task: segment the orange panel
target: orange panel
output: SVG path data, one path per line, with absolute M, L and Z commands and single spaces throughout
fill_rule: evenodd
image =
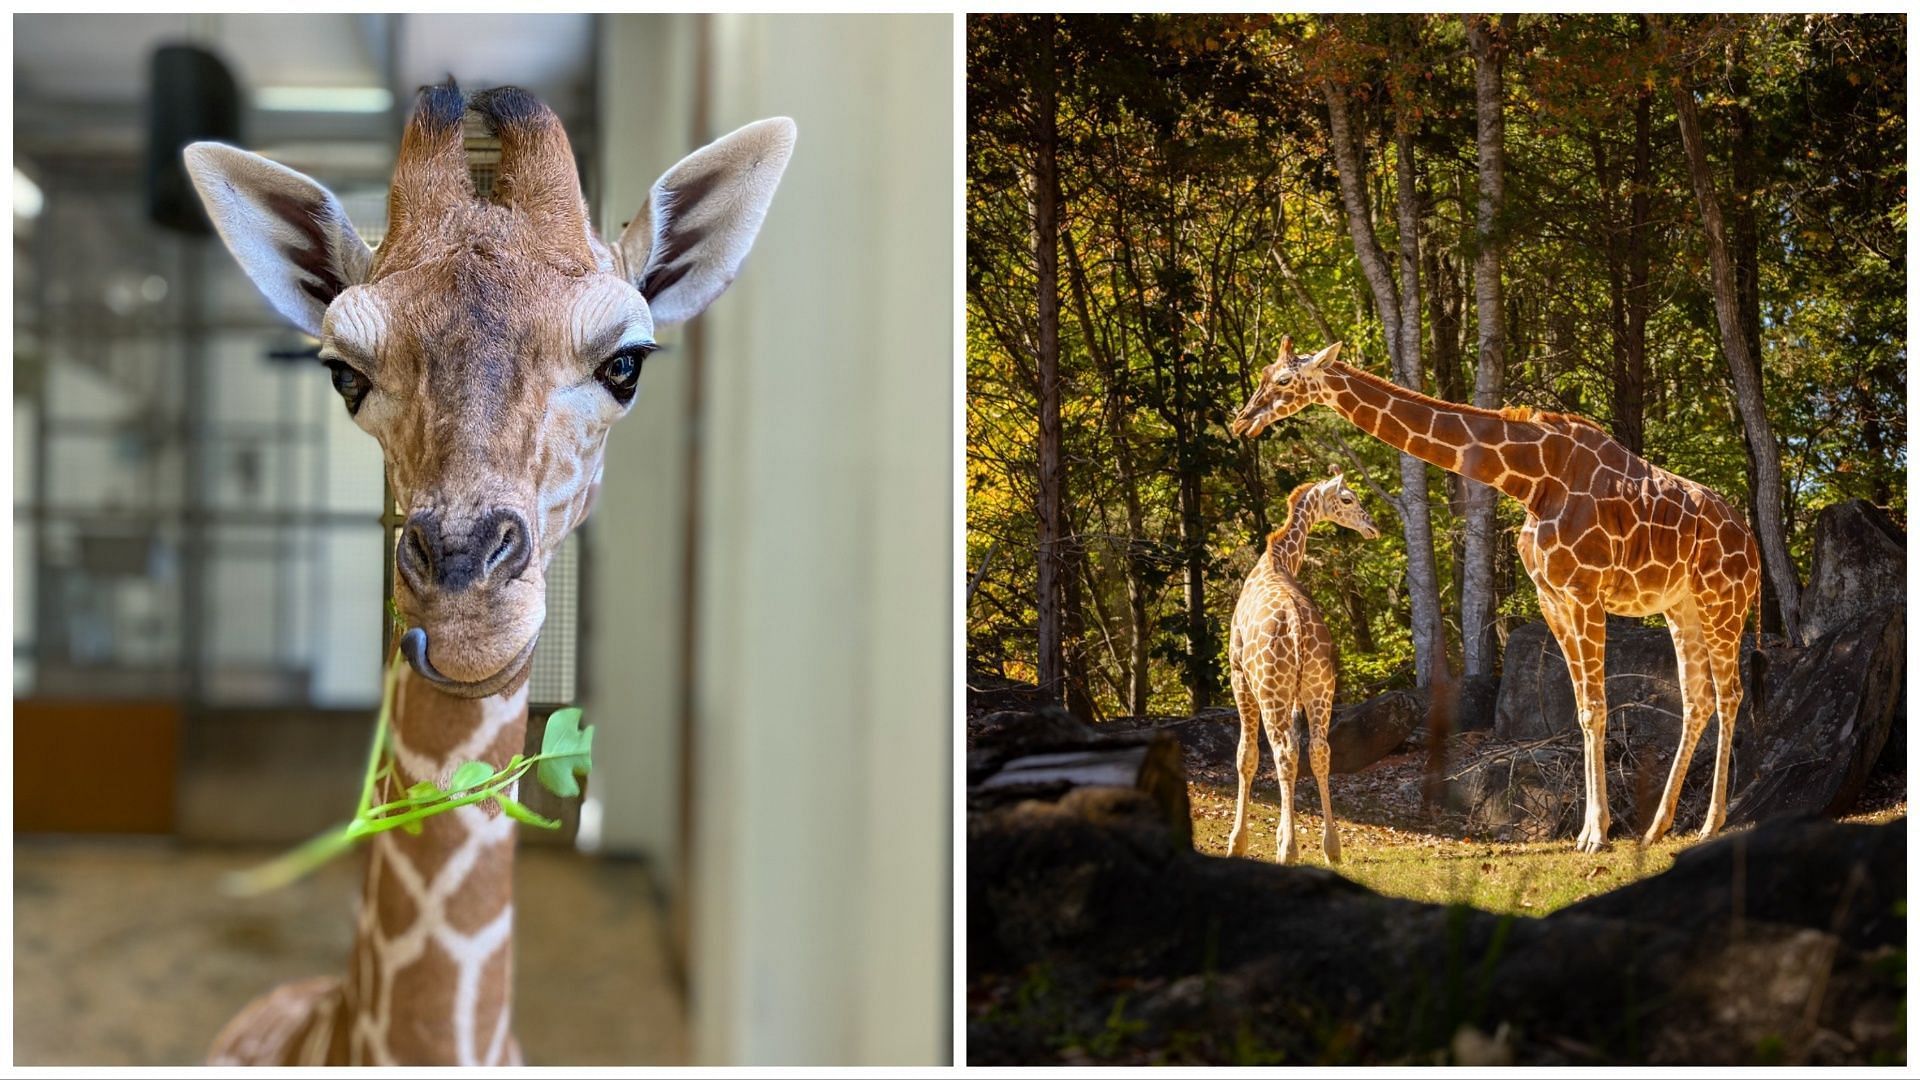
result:
M 15 831 L 24 832 L 168 834 L 172 831 L 181 710 L 173 703 L 17 699 L 14 705 Z

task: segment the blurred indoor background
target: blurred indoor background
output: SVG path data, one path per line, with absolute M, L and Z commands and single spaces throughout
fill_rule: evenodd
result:
M 368 241 L 378 240 L 398 130 L 415 87 L 453 74 L 468 90 L 510 82 L 534 90 L 565 119 L 601 232 L 614 233 L 680 156 L 751 119 L 788 114 L 800 129 L 793 161 L 742 278 L 701 319 L 666 333 L 634 411 L 613 433 L 598 509 L 556 561 L 532 691 L 535 715 L 579 703 L 599 730 L 589 791 L 555 837 L 523 829 L 514 1023 L 530 1064 L 941 1063 L 950 1056 L 953 43 L 951 17 L 376 15 L 15 16 L 14 335 L 15 1060 L 22 1064 L 192 1064 L 239 1006 L 284 979 L 345 971 L 358 859 L 259 900 L 225 898 L 216 879 L 350 816 L 378 694 L 385 572 L 381 452 L 347 417 L 305 337 L 281 324 L 205 226 L 181 210 L 169 143 L 187 114 L 333 188 Z M 185 57 L 192 92 L 157 72 Z

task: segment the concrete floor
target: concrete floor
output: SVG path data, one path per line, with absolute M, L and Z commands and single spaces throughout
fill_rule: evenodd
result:
M 285 980 L 345 970 L 361 863 L 346 857 L 279 893 L 251 900 L 228 899 L 215 886 L 222 873 L 254 865 L 277 851 L 196 849 L 158 841 L 35 838 L 14 843 L 14 1061 L 22 1065 L 199 1065 L 214 1033 L 248 1000 Z M 644 869 L 634 864 L 590 859 L 571 852 L 523 847 L 516 864 L 515 1030 L 529 1065 L 649 1065 L 685 1063 L 687 1048 L 683 1002 L 673 986 L 657 907 Z

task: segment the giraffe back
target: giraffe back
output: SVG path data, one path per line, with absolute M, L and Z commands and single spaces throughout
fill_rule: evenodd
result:
M 1302 704 L 1317 687 L 1331 694 L 1336 668 L 1330 631 L 1312 599 L 1298 581 L 1269 552 L 1263 554 L 1246 581 L 1234 609 L 1230 650 L 1232 664 L 1265 709 Z

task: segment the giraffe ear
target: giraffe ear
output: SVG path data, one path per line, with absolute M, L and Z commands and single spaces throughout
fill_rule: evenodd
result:
M 184 163 L 214 226 L 238 263 L 277 311 L 305 333 L 318 337 L 326 308 L 345 288 L 365 281 L 373 254 L 355 230 L 338 200 L 327 189 L 309 177 L 252 153 L 219 143 L 198 142 L 184 148 Z
M 1306 359 L 1301 366 L 1305 368 L 1317 367 L 1337 358 L 1342 347 L 1343 342 L 1335 342 L 1318 353 Z
M 656 326 L 683 321 L 697 315 L 731 284 L 754 241 L 792 151 L 796 135 L 794 121 L 781 117 L 752 123 L 700 149 L 668 170 L 651 189 L 647 207 L 624 230 L 617 244 L 630 280 L 647 300 Z

